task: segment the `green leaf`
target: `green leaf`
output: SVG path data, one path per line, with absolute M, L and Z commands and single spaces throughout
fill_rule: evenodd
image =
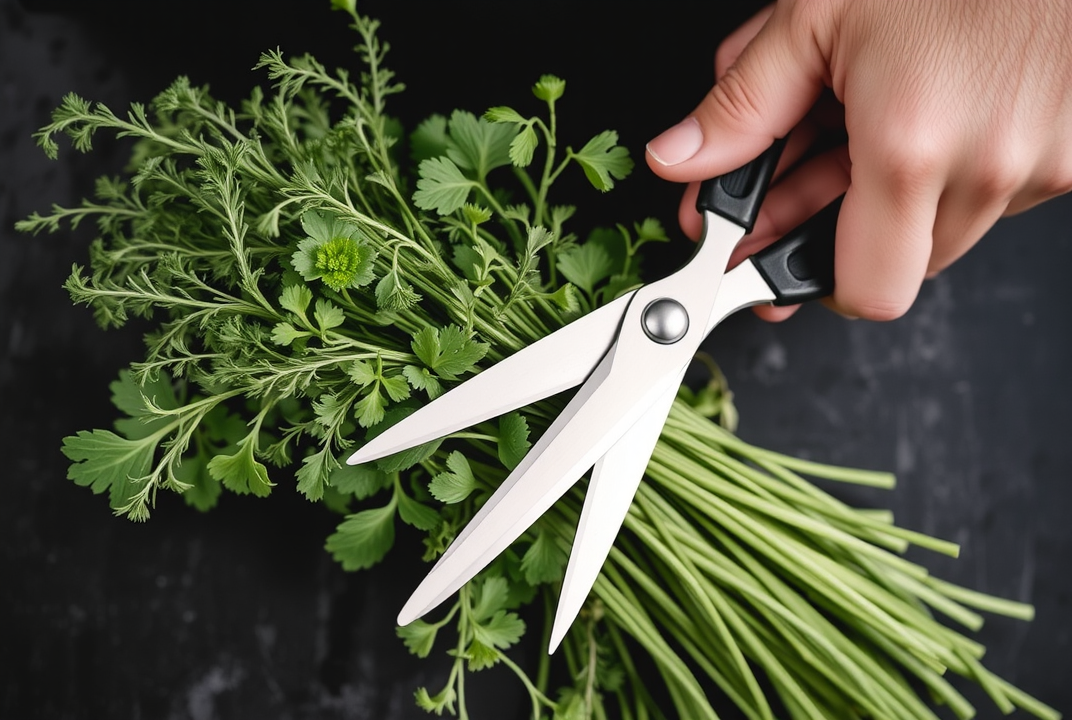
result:
M 429 492 L 439 501 L 448 504 L 460 502 L 470 495 L 476 487 L 476 482 L 467 459 L 460 451 L 453 451 L 448 455 L 446 463 L 449 470 L 436 474 L 429 483 Z
M 314 312 L 314 317 L 321 331 L 325 332 L 330 329 L 342 325 L 345 321 L 345 314 L 343 310 L 329 301 L 320 299 L 316 301 Z
M 373 383 L 377 380 L 377 375 L 375 370 L 370 363 L 364 360 L 356 360 L 349 366 L 348 375 L 354 383 L 361 387 L 365 387 Z
M 488 109 L 484 114 L 484 118 L 490 122 L 501 123 L 523 123 L 527 120 L 513 109 L 506 106 L 497 106 Z
M 493 216 L 492 211 L 486 207 L 470 203 L 466 203 L 462 209 L 465 220 L 472 225 L 480 225 L 489 221 Z
M 126 414 L 135 418 L 146 416 L 149 412 L 144 399 L 148 398 L 157 407 L 163 409 L 173 409 L 179 407 L 172 384 L 168 376 L 162 373 L 140 385 L 130 370 L 125 369 L 120 371 L 118 379 L 109 384 L 112 404 Z
M 471 613 L 474 619 L 479 622 L 490 619 L 496 612 L 505 609 L 509 594 L 509 584 L 504 576 L 488 574 L 478 587 L 476 594 L 477 599 L 472 609 Z
M 393 497 L 389 504 L 381 508 L 369 509 L 348 516 L 326 540 L 325 548 L 344 569 L 350 571 L 370 568 L 382 560 L 393 544 L 395 535 L 394 523 L 396 503 Z
M 377 424 L 383 420 L 385 413 L 386 404 L 380 391 L 378 382 L 372 388 L 355 406 L 355 414 L 360 426 L 367 428 Z
M 352 494 L 359 500 L 367 498 L 392 485 L 391 480 L 387 474 L 372 464 L 352 465 L 342 463 L 331 473 L 328 484 L 341 493 Z
M 398 490 L 398 507 L 399 517 L 407 524 L 423 531 L 428 531 L 440 526 L 440 516 L 437 510 L 421 503 Z
M 439 627 L 419 619 L 407 625 L 396 628 L 396 633 L 403 641 L 410 653 L 420 658 L 426 658 L 430 653 L 434 645 Z
M 474 171 L 477 177 L 483 179 L 492 169 L 510 164 L 510 147 L 516 131 L 513 125 L 492 123 L 469 112 L 456 109 L 452 114 L 448 126 L 450 142 L 447 151 L 447 156 L 461 168 Z
M 537 534 L 536 538 L 522 557 L 521 568 L 528 583 L 533 586 L 543 583 L 551 583 L 560 581 L 564 576 L 568 555 L 556 544 L 554 534 L 542 529 Z
M 440 215 L 448 215 L 459 209 L 465 204 L 471 190 L 479 185 L 464 176 L 456 164 L 444 156 L 425 160 L 420 163 L 418 171 L 420 177 L 417 183 L 417 189 L 413 196 L 414 203 L 421 209 L 436 211 Z
M 400 472 L 420 463 L 427 459 L 436 452 L 442 442 L 441 438 L 422 444 L 376 461 L 376 466 L 382 471 L 388 473 Z M 366 434 L 366 441 L 370 440 L 414 412 L 417 407 L 409 406 L 396 406 L 385 413 L 383 421 Z
M 585 243 L 559 255 L 556 266 L 560 273 L 568 280 L 589 295 L 593 293 L 597 284 L 611 275 L 613 267 L 610 255 L 600 246 L 589 243 Z
M 547 297 L 566 315 L 580 311 L 580 302 L 578 298 L 576 287 L 569 283 L 567 283 Z
M 139 488 L 138 483 L 149 475 L 152 466 L 158 438 L 154 437 L 127 439 L 107 430 L 80 431 L 74 436 L 68 436 L 63 439 L 62 453 L 74 463 L 68 469 L 68 478 L 82 486 L 88 486 L 96 495 L 108 491 L 110 505 L 114 511 L 126 507 L 135 496 Z
M 442 715 L 445 711 L 452 715 L 456 714 L 455 710 L 456 692 L 453 684 L 448 684 L 441 692 L 434 696 L 429 696 L 427 689 L 423 687 L 418 688 L 414 695 L 415 703 L 422 709 L 428 712 L 434 712 L 438 715 Z
M 445 155 L 449 142 L 447 132 L 447 120 L 445 116 L 438 114 L 434 114 L 419 124 L 410 137 L 410 153 L 413 160 L 418 163 L 424 160 Z
M 324 446 L 320 451 L 306 456 L 296 474 L 298 482 L 297 489 L 310 501 L 320 500 L 323 496 L 324 487 L 328 484 L 333 471 L 339 467 L 339 463 L 336 459 L 328 446 Z
M 565 81 L 558 77 L 550 74 L 546 74 L 541 76 L 539 80 L 533 87 L 533 92 L 536 97 L 547 102 L 553 102 L 561 98 L 564 93 L 565 87 Z
M 467 669 L 474 672 L 489 668 L 498 663 L 502 656 L 500 652 L 493 647 L 478 639 L 474 639 L 469 645 L 465 652 L 465 656 L 467 659 Z
M 475 638 L 486 645 L 504 650 L 517 643 L 524 634 L 525 630 L 525 623 L 516 613 L 499 610 L 490 618 L 483 622 L 475 624 L 473 628 Z
M 312 292 L 305 285 L 289 285 L 284 288 L 279 300 L 281 307 L 304 319 L 306 311 L 313 298 Z
M 285 322 L 279 322 L 273 328 L 271 334 L 271 339 L 275 344 L 286 347 L 290 345 L 296 340 L 310 336 L 309 332 L 299 330 L 289 323 Z
M 526 125 L 518 133 L 511 142 L 509 149 L 509 159 L 516 167 L 526 167 L 531 164 L 539 141 L 536 132 L 530 125 Z
M 526 419 L 518 412 L 514 411 L 502 416 L 499 421 L 498 452 L 499 459 L 508 470 L 512 470 L 517 466 L 527 453 L 531 445 L 529 441 L 529 428 Z
M 375 291 L 376 302 L 379 309 L 388 312 L 404 312 L 412 307 L 422 299 L 410 284 L 401 279 L 397 272 L 389 272 L 378 282 Z
M 259 497 L 265 497 L 269 495 L 274 484 L 270 481 L 266 467 L 255 458 L 254 451 L 256 440 L 252 433 L 239 442 L 236 451 L 229 455 L 220 454 L 213 457 L 207 464 L 207 469 L 210 475 L 228 489 L 237 494 L 252 494 Z
M 175 478 L 180 482 L 189 486 L 182 493 L 184 502 L 202 512 L 210 510 L 215 507 L 222 492 L 222 484 L 210 475 L 207 469 L 205 459 L 201 456 L 192 456 L 184 459 L 174 470 Z
M 590 140 L 579 152 L 572 153 L 572 157 L 581 165 L 586 176 L 594 187 L 602 191 L 607 191 L 613 188 L 615 179 L 622 180 L 632 171 L 633 163 L 626 149 L 617 145 L 618 136 L 615 131 L 604 131 Z
M 424 390 L 429 399 L 434 399 L 440 395 L 443 391 L 442 385 L 427 369 L 411 365 L 403 366 L 402 373 L 413 388 L 419 390 Z
M 450 325 L 441 329 L 426 327 L 414 334 L 411 347 L 416 355 L 441 378 L 454 381 L 458 375 L 473 370 L 477 362 L 485 356 L 489 345 L 474 341 L 458 326 Z
M 406 379 L 402 374 L 391 376 L 380 376 L 381 386 L 386 392 L 392 401 L 399 402 L 406 399 L 410 396 L 410 387 Z

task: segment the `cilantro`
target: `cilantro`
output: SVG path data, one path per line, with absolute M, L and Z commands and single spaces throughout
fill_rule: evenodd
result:
M 594 137 L 577 152 L 570 151 L 570 157 L 580 164 L 591 184 L 599 190 L 606 191 L 614 188 L 614 180 L 620 180 L 628 176 L 633 167 L 633 161 L 629 158 L 627 149 L 617 145 L 618 135 L 613 131 L 604 131 Z
M 613 270 L 611 258 L 607 251 L 598 245 L 589 243 L 575 247 L 566 252 L 562 253 L 558 256 L 557 267 L 564 277 L 591 297 L 598 284 L 608 278 Z
M 473 189 L 479 186 L 477 182 L 467 178 L 453 161 L 446 157 L 436 157 L 422 161 L 418 170 L 420 177 L 417 183 L 417 190 L 413 196 L 414 203 L 420 208 L 435 211 L 440 215 L 449 215 L 462 207 Z
M 443 328 L 426 327 L 414 334 L 411 346 L 415 355 L 431 370 L 439 377 L 446 380 L 455 380 L 460 375 L 474 370 L 476 363 L 483 358 L 488 349 L 488 344 L 475 341 L 460 328 L 453 324 Z
M 429 491 L 434 498 L 444 503 L 451 504 L 460 502 L 470 495 L 476 488 L 476 481 L 471 468 L 465 456 L 458 451 L 454 451 L 446 458 L 446 464 L 449 469 L 434 476 L 429 484 Z
M 510 164 L 510 148 L 515 132 L 507 125 L 491 123 L 468 112 L 458 110 L 451 114 L 448 128 L 449 136 L 447 155 L 458 167 L 473 171 L 477 179 L 482 182 L 490 171 L 498 167 Z
M 519 412 L 511 412 L 499 418 L 498 456 L 500 460 L 507 469 L 512 470 L 517 466 L 527 453 L 531 445 L 529 441 L 529 429 L 527 421 Z
M 531 585 L 559 582 L 563 578 L 568 557 L 566 553 L 557 545 L 554 534 L 542 528 L 536 535 L 536 538 L 526 551 L 521 562 L 521 568 L 524 573 L 526 581 Z
M 344 569 L 350 571 L 368 568 L 380 562 L 394 543 L 395 534 L 394 521 L 397 503 L 393 496 L 388 505 L 378 508 L 364 510 L 348 516 L 326 540 L 325 548 Z
M 407 625 L 398 627 L 397 634 L 403 641 L 409 651 L 418 657 L 424 658 L 429 655 L 433 647 L 439 629 L 438 625 L 428 623 L 418 619 Z

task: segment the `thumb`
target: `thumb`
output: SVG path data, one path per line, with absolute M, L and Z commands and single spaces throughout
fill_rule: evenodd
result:
M 648 144 L 646 155 L 649 166 L 656 175 L 675 182 L 688 182 L 707 179 L 736 169 L 757 156 L 777 138 L 787 135 L 803 118 L 819 97 L 829 73 L 824 55 L 816 38 L 832 36 L 826 28 L 814 26 L 833 13 L 794 12 L 794 3 L 779 3 L 758 32 L 699 105 L 685 120 L 665 131 Z

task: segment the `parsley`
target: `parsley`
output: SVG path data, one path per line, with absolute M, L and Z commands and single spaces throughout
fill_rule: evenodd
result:
M 608 191 L 631 172 L 633 163 L 612 129 L 568 146 L 557 116 L 566 81 L 544 74 L 530 89 L 542 109 L 529 117 L 505 105 L 429 117 L 407 135 L 388 110 L 389 99 L 403 88 L 388 68 L 376 21 L 358 13 L 354 0 L 333 0 L 357 32 L 361 73 L 326 69 L 314 57 L 265 52 L 255 68 L 272 82 L 232 109 L 182 76 L 151 101 L 119 112 L 69 93 L 36 137 L 45 154 L 55 158 L 64 136 L 77 152 L 90 152 L 98 132 L 131 141 L 130 172 L 96 182 L 93 199 L 21 220 L 18 229 L 37 234 L 92 221 L 97 229 L 88 267 L 74 266 L 65 286 L 74 303 L 87 305 L 105 329 L 138 319 L 146 329 L 145 355 L 112 383 L 115 427 L 82 430 L 62 441 L 72 481 L 104 497 L 115 514 L 146 521 L 158 500 L 178 494 L 198 510 L 210 510 L 226 492 L 249 500 L 293 490 L 341 517 L 324 546 L 343 568 L 357 572 L 384 561 L 399 531 L 423 533 L 426 562 L 437 558 L 561 408 L 553 399 L 360 468 L 339 462 L 351 450 L 451 386 L 641 282 L 642 247 L 668 238 L 653 218 L 583 231 L 573 225 L 575 205 L 560 202 L 556 182 L 566 171 L 582 174 L 596 191 Z M 546 629 L 580 512 L 583 482 L 456 595 L 442 616 L 397 629 L 403 644 L 420 659 L 444 650 L 454 661 L 441 690 L 415 689 L 415 703 L 429 712 L 466 716 L 465 675 L 504 666 L 527 691 L 532 718 L 713 717 L 715 687 L 750 717 L 934 717 L 920 686 L 965 717 L 973 710 L 940 673 L 945 670 L 977 681 L 1004 710 L 1019 706 L 1047 719 L 1057 714 L 983 668 L 977 643 L 935 620 L 933 609 L 970 629 L 982 622 L 976 608 L 1026 618 L 1031 609 L 939 582 L 899 554 L 912 544 L 953 555 L 957 547 L 898 527 L 886 518 L 850 508 L 815 486 L 810 478 L 889 486 L 888 474 L 821 466 L 749 446 L 730 433 L 736 417 L 724 379 L 711 362 L 713 382 L 698 391 L 681 390 L 621 534 L 579 619 L 552 660 L 543 656 L 533 678 L 514 656 L 531 617 Z

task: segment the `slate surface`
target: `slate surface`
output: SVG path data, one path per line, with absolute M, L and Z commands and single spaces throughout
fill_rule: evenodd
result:
M 92 180 L 123 161 L 107 144 L 89 157 L 68 151 L 48 162 L 29 137 L 68 90 L 122 109 L 131 100 L 145 101 L 181 72 L 226 98 L 243 95 L 258 78 L 248 72 L 263 48 L 313 52 L 330 65 L 348 63 L 352 37 L 325 3 L 137 6 L 108 2 L 89 15 L 74 3 L 0 1 L 0 455 L 4 462 L 0 530 L 0 718 L 357 718 L 395 719 L 427 717 L 410 702 L 415 685 L 436 682 L 443 665 L 413 662 L 393 635 L 393 615 L 416 579 L 390 565 L 359 575 L 342 573 L 320 549 L 334 519 L 283 491 L 264 501 L 230 498 L 204 516 L 168 500 L 144 526 L 112 518 L 103 501 L 67 480 L 61 437 L 112 421 L 106 384 L 141 348 L 135 333 L 98 331 L 85 309 L 72 307 L 61 285 L 73 261 L 85 261 L 85 235 L 30 238 L 13 232 L 13 222 L 52 203 L 71 204 L 90 192 Z M 1072 710 L 1072 573 L 1072 447 L 1068 414 L 1072 358 L 1067 273 L 1072 261 L 1072 197 L 1064 197 L 999 225 L 967 258 L 926 286 L 911 313 L 893 323 L 848 322 L 815 306 L 782 325 L 766 325 L 746 313 L 727 322 L 708 342 L 736 392 L 745 439 L 795 455 L 897 472 L 897 490 L 858 498 L 893 509 L 901 524 L 962 543 L 959 560 L 919 555 L 937 575 L 969 587 L 1036 604 L 1034 623 L 992 618 L 978 637 L 989 647 L 988 663 L 1003 676 L 1066 712 Z M 410 88 L 395 107 L 401 116 L 514 101 L 544 71 L 569 80 L 570 122 L 586 133 L 614 126 L 633 149 L 690 110 L 710 82 L 712 49 L 755 5 L 671 2 L 644 11 L 607 4 L 581 18 L 567 2 L 533 3 L 530 9 L 488 2 L 420 3 L 367 2 L 394 48 L 392 65 Z M 620 189 L 584 207 L 614 223 L 654 213 L 672 227 L 678 191 L 640 169 Z M 479 682 L 474 719 L 524 717 L 524 707 L 506 675 L 492 672 Z M 667 268 L 683 259 L 687 242 L 667 250 Z M 983 719 L 998 713 L 974 693 Z M 416 553 L 411 539 L 399 551 Z

